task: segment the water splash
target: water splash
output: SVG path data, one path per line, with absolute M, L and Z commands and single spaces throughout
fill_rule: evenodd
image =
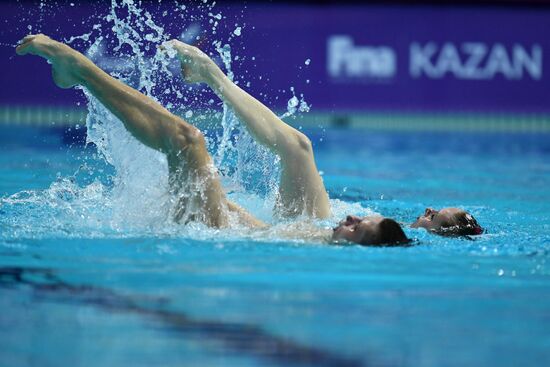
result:
M 310 111 L 311 106 L 307 104 L 303 95 L 304 94 L 300 94 L 300 98 L 297 97 L 295 91 L 294 87 L 291 87 L 290 90 L 293 96 L 288 100 L 287 105 L 287 111 L 279 118 L 283 119 L 294 115 L 298 112 L 306 113 Z
M 0 207 L 4 212 L 0 226 L 10 228 L 3 236 L 21 237 L 54 236 L 71 236 L 75 237 L 161 235 L 219 236 L 219 232 L 197 223 L 182 226 L 174 222 L 171 216 L 176 201 L 170 191 L 166 159 L 164 155 L 142 145 L 128 133 L 120 121 L 83 88 L 87 101 L 87 144 L 94 147 L 100 160 L 110 167 L 109 173 L 94 171 L 94 176 L 109 176 L 83 183 L 76 178 L 83 172 L 76 172 L 73 177 L 58 178 L 46 191 L 25 191 L 0 200 Z M 266 149 L 258 145 L 242 126 L 229 106 L 223 104 L 221 115 L 196 86 L 185 86 L 175 75 L 179 75 L 179 66 L 157 49 L 157 45 L 172 38 L 155 20 L 153 15 L 131 0 L 112 0 L 108 13 L 98 16 L 90 31 L 78 36 L 69 37 L 65 42 L 83 44 L 88 57 L 109 73 L 175 112 L 182 112 L 188 120 L 212 119 L 217 134 L 208 134 L 209 148 L 231 198 L 266 222 L 273 222 L 272 210 L 278 189 L 279 159 Z M 228 40 L 214 39 L 224 17 L 214 4 L 205 2 L 203 14 L 183 17 L 190 25 L 180 33 L 186 43 L 201 37 L 200 23 L 207 23 L 211 26 L 209 37 L 219 56 L 230 79 L 235 79 L 231 64 L 234 51 L 227 42 L 242 32 L 241 26 L 230 32 Z M 309 110 L 302 94 L 298 100 L 292 87 L 293 99 L 286 116 Z M 335 209 L 335 216 L 341 216 L 345 212 L 364 213 L 364 208 L 348 207 L 343 211 Z M 188 8 L 181 6 L 178 11 L 187 12 Z M 228 230 L 225 237 L 237 234 Z

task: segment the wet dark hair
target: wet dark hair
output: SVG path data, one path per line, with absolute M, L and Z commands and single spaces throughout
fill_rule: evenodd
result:
M 447 226 L 443 226 L 439 229 L 433 231 L 439 235 L 448 236 L 464 236 L 479 235 L 483 233 L 484 229 L 480 226 L 475 218 L 470 214 L 466 212 L 461 212 L 454 215 L 453 217 L 455 224 Z
M 360 244 L 367 245 L 392 246 L 400 246 L 409 244 L 411 241 L 405 234 L 400 225 L 394 220 L 390 218 L 384 218 L 379 224 L 379 233 L 380 235 L 375 242 L 371 242 L 361 241 Z

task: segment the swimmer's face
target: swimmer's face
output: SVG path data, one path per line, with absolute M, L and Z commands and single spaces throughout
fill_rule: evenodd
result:
M 378 237 L 379 237 L 379 224 L 383 217 L 379 216 L 360 217 L 352 215 L 348 215 L 345 219 L 341 221 L 337 227 L 333 231 L 333 240 L 338 241 L 347 241 L 357 243 L 367 242 L 370 243 Z
M 448 234 L 465 235 L 473 235 L 480 234 L 484 231 L 477 223 L 477 222 L 470 214 L 463 210 L 458 208 L 444 208 L 440 210 L 436 210 L 431 208 L 426 208 L 424 214 L 418 217 L 416 221 L 410 226 L 413 228 L 423 228 L 436 233 L 445 234 L 446 230 L 449 229 L 451 233 Z
M 436 231 L 442 228 L 447 227 L 454 225 L 454 214 L 458 213 L 462 210 L 455 208 L 444 208 L 440 210 L 436 210 L 432 208 L 426 208 L 424 214 L 418 217 L 416 221 L 410 227 L 417 228 L 424 228 L 428 230 Z
M 358 217 L 349 214 L 345 219 L 340 222 L 338 226 L 333 229 L 333 234 L 332 239 L 337 242 L 346 241 L 366 245 L 388 245 L 409 242 L 398 223 L 391 219 L 376 215 L 377 216 Z

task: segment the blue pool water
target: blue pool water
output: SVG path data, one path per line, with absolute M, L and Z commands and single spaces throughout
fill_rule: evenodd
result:
M 177 365 L 208 366 L 529 366 L 542 366 L 550 364 L 550 163 L 550 143 L 547 135 L 462 133 L 388 133 L 337 129 L 307 131 L 315 145 L 317 162 L 336 208 L 332 223 L 347 211 L 366 212 L 370 209 L 408 224 L 426 207 L 461 206 L 471 212 L 488 231 L 474 240 L 444 238 L 407 228 L 407 235 L 416 239 L 415 246 L 404 248 L 378 248 L 355 246 L 338 246 L 280 238 L 275 232 L 260 236 L 165 223 L 168 231 L 142 208 L 140 213 L 121 212 L 109 204 L 126 205 L 104 191 L 117 190 L 112 167 L 95 156 L 95 149 L 64 145 L 59 131 L 18 128 L 0 130 L 0 308 L 0 366 L 123 366 Z M 261 197 L 241 196 L 260 217 L 270 217 Z

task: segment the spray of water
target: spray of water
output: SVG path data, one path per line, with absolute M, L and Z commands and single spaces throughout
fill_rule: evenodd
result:
M 76 172 L 73 177 L 59 178 L 49 189 L 38 191 L 25 191 L 0 200 L 0 208 L 4 213 L 1 217 L 2 236 L 13 238 L 49 236 L 67 236 L 84 237 L 154 235 L 204 237 L 220 235 L 218 231 L 206 229 L 202 224 L 194 223 L 179 225 L 172 219 L 176 200 L 169 188 L 166 159 L 162 154 L 140 144 L 127 132 L 121 122 L 85 90 L 81 89 L 87 99 L 88 115 L 86 121 L 88 145 L 94 146 L 100 159 L 112 168 L 108 178 L 98 178 L 85 184 L 79 183 L 78 176 L 83 172 Z M 85 45 L 87 56 L 114 76 L 162 104 L 175 113 L 183 113 L 187 119 L 213 119 L 216 133 L 208 135 L 209 148 L 230 197 L 265 222 L 273 222 L 272 211 L 278 186 L 279 161 L 272 153 L 256 144 L 239 122 L 230 107 L 224 104 L 221 115 L 196 87 L 183 85 L 178 77 L 179 67 L 156 47 L 171 38 L 155 21 L 152 15 L 132 0 L 112 0 L 108 14 L 99 16 L 89 33 L 64 39 L 68 43 L 80 42 Z M 206 20 L 211 27 L 209 38 L 215 38 L 224 16 L 215 7 L 215 3 L 205 2 L 201 4 L 203 17 L 189 14 L 187 18 L 193 20 L 187 31 L 182 31 L 182 37 L 198 38 L 197 24 Z M 232 57 L 236 57 L 227 40 L 214 39 L 211 41 L 231 80 L 235 77 L 231 67 Z M 303 96 L 297 97 L 292 87 L 293 94 L 284 117 L 310 110 Z M 363 208 L 333 201 L 334 213 L 337 217 L 349 212 L 364 212 Z M 237 27 L 230 37 L 240 37 L 243 28 Z M 227 229 L 224 238 L 242 235 Z M 181 12 L 189 11 L 184 5 L 177 9 Z M 270 236 L 276 237 L 277 229 Z

